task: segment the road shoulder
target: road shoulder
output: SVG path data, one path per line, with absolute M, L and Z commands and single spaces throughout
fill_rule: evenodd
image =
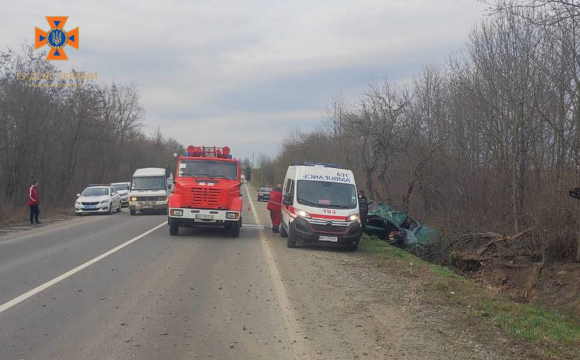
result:
M 476 323 L 470 313 L 470 309 L 453 299 L 453 289 L 441 287 L 439 283 L 433 283 L 433 276 L 425 276 L 433 270 L 418 259 L 410 256 L 378 257 L 363 245 L 359 253 L 350 253 L 338 249 L 309 247 L 287 248 L 285 240 L 277 235 L 264 230 L 265 240 L 293 309 L 300 320 L 306 344 L 311 351 L 311 359 L 351 359 L 358 358 L 381 359 L 513 359 L 517 353 L 517 358 L 534 358 L 536 353 L 515 340 L 501 329 L 488 322 Z M 254 202 L 263 224 L 269 223 L 265 204 Z M 254 196 L 255 190 L 248 186 L 249 196 Z

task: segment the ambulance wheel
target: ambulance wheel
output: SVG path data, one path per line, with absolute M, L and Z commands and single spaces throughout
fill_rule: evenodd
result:
M 354 243 L 356 244 L 349 244 L 347 247 L 347 251 L 349 251 L 356 252 L 358 249 L 359 242 Z
M 295 248 L 296 246 L 296 238 L 294 234 L 293 233 L 291 225 L 289 225 L 289 229 L 287 237 L 287 247 L 290 248 Z
M 241 219 L 236 222 L 235 222 L 230 225 L 228 230 L 231 237 L 235 238 L 239 237 L 242 221 Z
M 180 225 L 179 220 L 173 218 L 169 218 L 170 235 L 174 236 L 179 235 L 179 227 Z
M 136 210 L 132 209 L 130 209 L 130 215 L 136 215 Z
M 288 237 L 288 233 L 282 225 L 282 223 L 279 228 L 280 228 L 280 237 Z

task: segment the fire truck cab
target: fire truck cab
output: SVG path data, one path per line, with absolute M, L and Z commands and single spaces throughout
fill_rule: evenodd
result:
M 174 191 L 169 198 L 169 226 L 171 235 L 178 235 L 180 227 L 201 226 L 223 226 L 231 237 L 238 237 L 242 225 L 241 168 L 239 162 L 231 156 L 229 147 L 201 147 L 189 146 L 185 155 L 181 156 L 175 154 L 176 168 L 174 179 Z

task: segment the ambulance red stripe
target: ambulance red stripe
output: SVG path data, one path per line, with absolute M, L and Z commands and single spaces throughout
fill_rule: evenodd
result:
M 331 215 L 313 214 L 312 213 L 310 214 L 312 218 L 328 219 L 331 220 L 342 220 L 346 219 L 346 216 L 337 216 Z

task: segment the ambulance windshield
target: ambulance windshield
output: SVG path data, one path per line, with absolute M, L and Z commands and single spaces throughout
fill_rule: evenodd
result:
M 357 202 L 356 190 L 354 186 L 355 185 L 332 182 L 304 180 L 299 180 L 297 183 L 297 202 L 302 205 L 323 208 L 350 209 L 356 208 Z

